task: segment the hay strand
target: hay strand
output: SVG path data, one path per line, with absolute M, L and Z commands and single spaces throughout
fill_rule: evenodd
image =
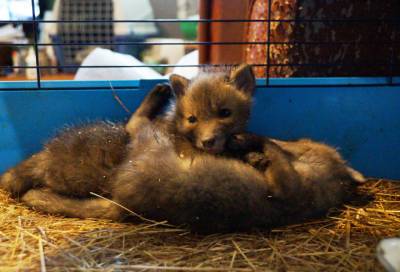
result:
M 363 185 L 360 189 L 361 194 L 372 194 L 375 200 L 366 203 L 356 202 L 347 205 L 341 210 L 334 211 L 325 218 L 262 232 L 223 234 L 204 236 L 194 235 L 185 230 L 170 226 L 165 222 L 145 221 L 141 224 L 119 223 L 103 220 L 65 218 L 42 214 L 31 210 L 12 200 L 4 193 L 0 192 L 0 271 L 30 270 L 35 271 L 204 271 L 370 271 L 383 271 L 375 256 L 376 245 L 382 238 L 400 236 L 400 183 L 377 180 Z
M 38 242 L 39 251 L 40 259 L 40 269 L 41 267 L 40 271 L 42 272 L 46 272 L 47 270 L 46 271 L 46 266 L 44 252 L 43 246 L 42 239 L 39 239 Z

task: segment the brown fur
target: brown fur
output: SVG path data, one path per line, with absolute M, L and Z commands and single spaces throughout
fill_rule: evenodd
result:
M 69 130 L 48 144 L 45 150 L 11 170 L 1 177 L 0 186 L 16 195 L 23 195 L 22 200 L 28 205 L 42 211 L 83 218 L 94 217 L 121 220 L 130 214 L 106 200 L 90 197 L 90 192 L 107 196 L 126 207 L 151 219 L 167 220 L 174 224 L 185 225 L 196 231 L 207 232 L 241 230 L 256 227 L 268 228 L 278 225 L 301 221 L 316 215 L 342 203 L 353 191 L 355 180 L 349 173 L 348 168 L 333 149 L 310 141 L 290 143 L 245 134 L 237 138 L 231 135 L 244 131 L 250 110 L 252 92 L 254 88 L 254 77 L 249 66 L 242 66 L 229 76 L 218 74 L 203 76 L 191 83 L 185 79 L 177 76 L 170 77 L 177 101 L 174 109 L 169 116 L 161 118 L 156 117 L 171 96 L 171 90 L 166 86 L 157 86 L 145 99 L 126 126 L 126 133 L 117 125 L 116 134 L 112 135 L 114 144 L 108 145 L 108 134 L 111 129 L 106 127 L 98 133 L 81 133 L 105 124 Z M 216 138 L 211 147 L 205 147 L 202 142 L 210 138 Z M 221 116 L 220 109 L 229 109 L 229 116 Z M 225 156 L 239 157 L 251 165 L 232 159 Z M 197 118 L 195 124 L 188 122 L 188 118 L 193 115 Z M 218 156 L 208 154 L 204 151 L 222 155 Z
M 325 212 L 330 208 L 337 207 L 350 200 L 354 195 L 357 184 L 365 182 L 365 178 L 360 173 L 346 165 L 345 161 L 341 157 L 336 150 L 329 146 L 306 139 L 290 142 L 277 140 L 250 134 L 236 135 L 229 143 L 231 151 L 242 154 L 242 159 L 261 171 L 264 171 L 265 179 L 272 186 L 279 186 L 275 189 L 281 193 L 282 197 L 287 199 L 289 203 L 301 208 L 298 214 L 300 219 L 314 217 Z
M 116 124 L 108 122 L 99 122 L 97 123 L 78 127 L 68 128 L 46 144 L 43 150 L 6 172 L 1 178 L 0 187 L 12 193 L 14 197 L 21 196 L 28 190 L 34 187 L 46 187 L 62 194 L 74 197 L 88 197 L 91 188 L 99 187 L 99 192 L 105 195 L 109 195 L 110 191 L 110 179 L 117 165 L 125 158 L 126 146 L 129 140 L 129 135 L 124 131 L 124 127 L 120 124 Z
M 252 95 L 255 84 L 255 80 L 250 66 L 243 66 L 232 72 L 230 77 L 223 73 L 203 74 L 191 82 L 179 76 L 175 75 L 171 76 L 171 83 L 177 98 L 176 106 L 174 117 L 175 126 L 178 135 L 182 135 L 190 140 L 191 143 L 198 149 L 212 153 L 223 153 L 226 141 L 232 135 L 244 131 L 248 122 L 251 107 Z M 207 146 L 205 142 L 212 140 L 213 144 Z M 190 122 L 190 118 L 195 118 L 195 122 Z M 228 112 L 228 116 L 223 114 Z
M 319 214 L 333 207 L 339 206 L 352 196 L 357 183 L 364 182 L 364 177 L 355 170 L 347 166 L 336 150 L 326 145 L 305 139 L 294 142 L 286 142 L 248 134 L 232 137 L 232 135 L 244 130 L 248 119 L 255 80 L 251 70 L 247 70 L 245 65 L 232 72 L 230 78 L 223 73 L 215 73 L 211 76 L 201 76 L 192 82 L 178 76 L 172 76 L 171 81 L 177 95 L 175 123 L 179 134 L 190 138 L 197 148 L 208 151 L 202 144 L 203 139 L 214 138 L 222 140 L 216 142 L 215 153 L 222 153 L 226 156 L 240 158 L 264 173 L 264 178 L 269 187 L 274 189 L 275 193 L 292 204 L 287 206 L 294 211 L 294 206 L 301 206 L 303 210 L 296 213 L 303 217 L 308 217 Z M 230 109 L 231 115 L 227 118 L 221 118 L 217 113 L 224 108 Z M 195 116 L 197 121 L 193 123 L 188 122 L 189 116 Z M 236 146 L 231 146 L 238 138 L 243 137 L 241 141 L 236 141 Z M 228 139 L 230 144 L 225 144 Z

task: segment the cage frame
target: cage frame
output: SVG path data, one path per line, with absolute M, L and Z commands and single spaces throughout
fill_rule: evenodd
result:
M 400 85 L 400 78 L 392 73 L 384 77 L 272 78 L 269 74 L 269 68 L 275 64 L 270 64 L 269 53 L 265 64 L 254 64 L 254 66 L 267 66 L 266 77 L 257 80 L 254 111 L 249 126 L 250 131 L 286 140 L 304 137 L 308 137 L 325 142 L 339 148 L 347 160 L 356 168 L 368 176 L 396 179 L 400 179 L 400 159 L 395 152 L 400 150 L 400 105 Z M 32 0 L 32 20 L 0 20 L 0 23 L 32 23 L 34 30 L 34 42 L 25 44 L 11 44 L 15 46 L 34 46 L 36 66 L 0 66 L 0 69 L 14 68 L 29 69 L 36 69 L 37 79 L 33 81 L 15 82 L 0 82 L 0 124 L 0 172 L 40 149 L 42 143 L 67 124 L 72 124 L 99 119 L 109 119 L 115 121 L 126 120 L 129 116 L 112 97 L 117 94 L 132 111 L 146 94 L 155 84 L 166 81 L 160 80 L 108 81 L 42 81 L 40 74 L 41 69 L 56 68 L 61 66 L 44 66 L 39 63 L 38 52 L 40 46 L 73 46 L 73 44 L 39 43 L 37 33 L 40 24 L 53 23 L 102 23 L 106 21 L 88 20 L 71 21 L 59 20 L 38 20 L 34 8 Z M 268 22 L 268 31 L 270 32 L 272 22 L 317 22 L 321 19 L 260 20 L 224 19 L 186 19 L 149 19 L 145 20 L 109 20 L 113 23 L 169 23 L 192 22 L 204 23 L 239 22 Z M 399 25 L 400 19 L 370 19 L 327 19 L 333 22 L 354 22 L 373 23 L 385 21 Z M 110 43 L 84 43 L 84 45 L 159 45 L 175 43 L 112 42 Z M 184 44 L 208 45 L 249 44 L 246 42 L 201 42 L 197 41 Z M 201 67 L 201 65 L 147 65 L 143 67 Z M 389 65 L 391 72 L 397 65 L 394 51 L 392 57 L 385 65 Z M 256 43 L 266 44 L 268 52 L 274 42 L 267 41 Z M 400 41 L 388 41 L 392 46 L 400 44 Z M 109 66 L 109 68 L 141 66 L 115 66 Z M 88 66 L 84 68 L 98 68 L 104 66 Z M 296 64 L 300 65 L 321 65 L 319 64 Z M 265 116 L 257 119 L 253 116 Z M 49 110 L 53 115 L 46 114 Z M 289 43 L 303 43 L 294 41 Z

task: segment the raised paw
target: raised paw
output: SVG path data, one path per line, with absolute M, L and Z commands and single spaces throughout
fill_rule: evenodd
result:
M 256 152 L 250 152 L 244 156 L 244 161 L 246 162 L 258 170 L 264 172 L 267 168 L 270 163 L 270 160 L 266 157 L 264 153 Z
M 146 97 L 144 102 L 146 102 L 151 103 L 154 108 L 161 107 L 165 106 L 169 100 L 173 95 L 170 85 L 166 84 L 157 84 L 148 94 Z
M 154 96 L 165 99 L 168 99 L 173 95 L 171 87 L 169 84 L 160 84 L 162 83 L 158 84 L 149 92 L 149 95 Z
M 171 97 L 173 96 L 171 87 L 166 84 L 157 84 L 147 95 L 141 104 L 136 113 L 137 115 L 145 117 L 152 119 L 158 114 L 160 113 L 161 109 L 165 107 L 168 103 Z

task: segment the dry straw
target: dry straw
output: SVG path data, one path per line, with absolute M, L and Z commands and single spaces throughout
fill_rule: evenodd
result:
M 324 219 L 277 229 L 270 232 L 261 232 L 197 236 L 179 228 L 167 227 L 159 223 L 123 224 L 97 220 L 77 220 L 45 215 L 30 210 L 10 200 L 6 194 L 0 192 L 0 271 L 163 271 L 381 271 L 382 269 L 375 257 L 375 246 L 380 239 L 400 235 L 400 183 L 379 180 L 367 184 L 360 189 L 362 194 L 371 194 L 376 199 L 366 204 L 354 203 Z

